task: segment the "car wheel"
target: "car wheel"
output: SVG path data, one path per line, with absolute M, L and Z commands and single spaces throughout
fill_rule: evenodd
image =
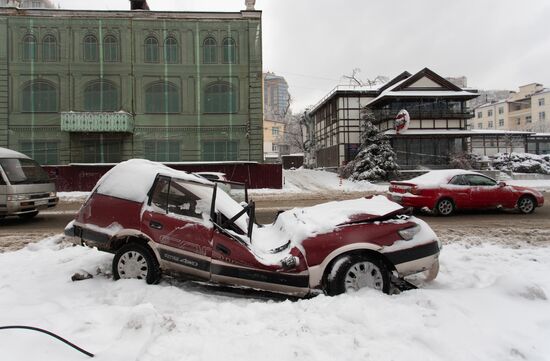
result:
M 536 205 L 534 199 L 530 196 L 523 196 L 519 198 L 517 203 L 517 207 L 520 212 L 524 214 L 528 214 L 532 213 L 535 209 Z
M 38 215 L 39 211 L 34 211 L 29 213 L 19 214 L 18 217 L 22 219 L 31 219 Z
M 390 276 L 385 264 L 378 259 L 365 255 L 348 255 L 340 258 L 335 261 L 327 279 L 326 293 L 331 296 L 349 292 L 353 292 L 363 288 L 371 288 L 388 294 L 390 290 Z
M 444 216 L 448 216 L 452 214 L 454 212 L 455 208 L 454 204 L 452 200 L 447 198 L 443 198 L 445 199 L 440 199 L 437 203 L 434 210 L 435 213 Z
M 161 274 L 159 264 L 155 256 L 147 247 L 137 243 L 128 243 L 117 251 L 113 260 L 113 275 L 115 280 L 121 279 L 143 279 L 149 284 L 154 284 L 158 282 Z

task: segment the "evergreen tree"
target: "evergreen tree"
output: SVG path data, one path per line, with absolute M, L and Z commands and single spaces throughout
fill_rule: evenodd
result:
M 372 181 L 389 180 L 396 176 L 399 168 L 396 162 L 396 155 L 391 146 L 388 137 L 379 131 L 377 127 L 372 124 L 375 119 L 372 111 L 366 110 L 363 117 L 361 143 L 361 147 L 359 152 L 354 160 L 349 162 L 341 171 L 341 176 L 354 180 L 365 180 Z

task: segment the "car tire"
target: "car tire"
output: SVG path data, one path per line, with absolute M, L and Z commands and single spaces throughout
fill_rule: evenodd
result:
M 524 214 L 528 214 L 533 213 L 536 207 L 536 203 L 533 197 L 526 195 L 521 197 L 520 197 L 517 202 L 516 206 L 519 211 Z
M 455 206 L 453 201 L 449 198 L 444 198 L 439 200 L 438 201 L 434 209 L 434 213 L 438 215 L 445 216 L 450 216 L 455 210 Z
M 121 279 L 141 279 L 145 280 L 147 284 L 156 284 L 160 279 L 161 273 L 158 261 L 152 251 L 146 246 L 136 243 L 128 243 L 119 249 L 115 255 L 112 266 L 113 276 L 115 280 Z
M 367 255 L 344 255 L 335 261 L 327 277 L 325 290 L 326 294 L 332 296 L 369 287 L 380 291 L 389 295 L 390 289 L 390 275 L 386 266 L 380 259 Z
M 37 216 L 39 212 L 40 211 L 35 211 L 33 212 L 21 214 L 18 215 L 19 218 L 22 219 L 26 220 L 31 219 Z

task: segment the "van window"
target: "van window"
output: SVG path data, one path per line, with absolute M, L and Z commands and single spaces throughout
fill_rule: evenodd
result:
M 14 185 L 17 184 L 36 184 L 51 183 L 48 175 L 34 160 L 28 159 L 20 159 L 16 158 L 10 159 L 0 159 L 0 165 L 3 169 L 10 183 Z

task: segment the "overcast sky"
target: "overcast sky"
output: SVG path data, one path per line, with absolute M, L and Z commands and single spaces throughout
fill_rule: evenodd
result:
M 266 0 L 257 0 L 256 8 L 263 11 L 264 70 L 273 71 L 287 79 L 294 101 L 292 108 L 296 112 L 318 101 L 338 84 L 347 84 L 341 77 L 356 68 L 362 69 L 359 77 L 369 80 L 381 74 L 392 77 L 406 70 L 413 73 L 427 66 L 443 76 L 467 76 L 469 86 L 485 89 L 515 89 L 520 85 L 537 81 L 550 87 L 550 0 L 514 0 Z M 152 10 L 203 11 L 238 11 L 244 9 L 244 0 L 147 0 Z M 53 0 L 64 8 L 85 9 L 129 9 L 129 0 Z

